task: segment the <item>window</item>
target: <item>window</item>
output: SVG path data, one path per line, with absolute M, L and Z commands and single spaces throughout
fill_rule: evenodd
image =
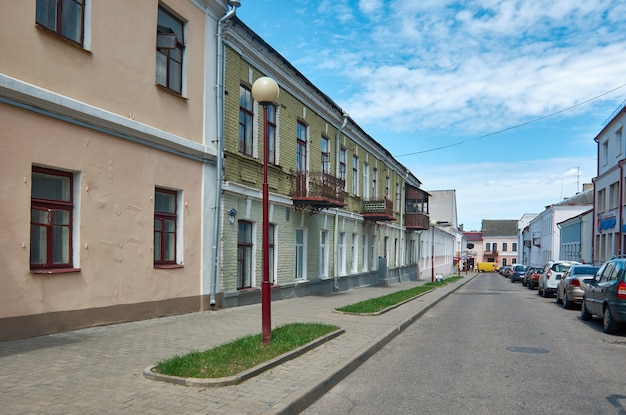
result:
M 305 271 L 306 267 L 305 260 L 306 262 L 305 251 L 305 238 L 304 233 L 306 232 L 302 229 L 296 229 L 295 262 L 295 274 L 296 279 L 304 279 L 306 276 Z
M 517 243 L 512 243 L 512 251 L 515 252 L 517 251 Z
M 320 269 L 319 278 L 325 278 L 329 277 L 328 271 L 329 269 L 329 252 L 328 231 L 320 231 Z
M 363 272 L 367 271 L 368 267 L 368 259 L 367 255 L 368 243 L 368 235 L 363 235 L 362 238 L 362 245 L 361 249 L 362 251 L 361 255 L 363 263 L 362 264 L 362 270 Z
M 608 154 L 609 144 L 608 140 L 601 144 L 601 157 L 602 165 L 607 165 L 609 156 Z
M 156 57 L 156 83 L 172 91 L 182 95 L 183 81 L 182 83 L 183 69 L 183 59 L 185 50 L 184 23 L 172 14 L 159 6 L 158 13 L 157 36 L 156 46 L 157 50 Z
M 305 124 L 301 122 L 297 122 L 297 126 L 296 135 L 297 133 L 296 142 L 296 170 L 299 172 L 305 172 L 307 163 L 306 161 L 307 151 L 307 128 Z
M 252 136 L 253 105 L 253 100 L 250 89 L 240 85 L 239 96 L 240 109 L 239 112 L 239 152 L 247 155 L 252 156 L 253 141 Z
M 373 170 L 372 181 L 372 197 L 373 199 L 377 199 L 378 195 L 377 189 L 378 173 L 378 169 L 374 168 Z
M 370 196 L 369 173 L 369 165 L 364 163 L 363 168 L 363 198 L 364 200 L 368 200 Z
M 171 265 L 176 264 L 176 251 L 177 195 L 176 191 L 161 189 L 157 188 L 155 191 L 154 216 L 154 265 Z
M 493 243 L 492 246 L 492 248 L 493 252 L 497 252 L 497 243 Z
M 358 234 L 354 233 L 353 232 L 352 237 L 351 255 L 352 261 L 352 268 L 351 272 L 353 273 L 357 273 L 358 271 Z
M 31 201 L 30 269 L 72 268 L 73 199 L 73 175 L 70 173 L 47 169 L 32 167 Z
M 401 198 L 400 187 L 400 183 L 396 182 L 396 187 L 395 198 L 396 203 L 394 204 L 396 205 L 395 210 L 397 211 L 401 211 Z
M 370 250 L 371 266 L 371 270 L 376 270 L 378 266 L 377 258 L 378 256 L 377 235 L 372 235 L 372 238 Z
M 270 104 L 266 106 L 267 120 L 267 126 L 268 156 L 268 162 L 271 164 L 277 164 L 276 151 L 276 133 L 277 129 L 276 116 L 276 106 Z
M 346 183 L 346 176 L 347 172 L 346 167 L 347 169 L 346 162 L 346 149 L 342 148 L 340 149 L 339 160 L 339 169 L 340 179 L 344 181 L 344 189 L 345 191 Z
M 277 284 L 275 273 L 275 224 L 269 224 L 268 246 L 269 252 L 269 279 L 271 284 Z
M 507 243 L 503 243 L 502 246 L 502 251 L 505 252 L 507 251 L 508 245 Z
M 245 221 L 238 221 L 237 258 L 237 288 L 239 289 L 250 288 L 252 283 L 252 252 L 253 248 L 252 237 L 252 223 Z
M 345 232 L 341 232 L 338 236 L 338 248 L 337 255 L 338 267 L 338 271 L 339 275 L 346 275 L 346 263 L 345 240 Z
M 389 199 L 390 197 L 390 179 L 387 175 L 385 183 L 385 199 Z
M 619 196 L 619 182 L 614 182 L 616 183 L 611 184 L 609 188 L 609 209 L 614 209 L 618 208 L 620 203 Z
M 352 168 L 353 172 L 352 176 L 353 194 L 356 196 L 360 195 L 359 194 L 359 183 L 358 162 L 358 158 L 357 156 L 353 156 L 352 163 Z
M 326 137 L 322 137 L 320 142 L 321 150 L 321 169 L 323 173 L 328 174 L 330 171 L 330 140 Z
M 595 203 L 597 208 L 598 212 L 604 212 L 606 208 L 606 189 L 601 189 L 598 191 L 598 195 Z
M 41 26 L 55 33 L 59 36 L 69 40 L 83 47 L 84 33 L 85 0 L 37 0 L 36 5 L 36 23 Z
M 490 252 L 491 250 L 491 245 L 490 243 L 486 243 L 485 246 L 485 252 Z
M 623 132 L 623 128 L 621 126 L 615 133 L 615 149 L 616 155 L 621 155 L 622 153 Z

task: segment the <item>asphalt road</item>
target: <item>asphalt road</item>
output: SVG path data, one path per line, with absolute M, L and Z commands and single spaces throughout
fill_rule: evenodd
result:
M 613 414 L 626 415 L 626 334 L 612 336 L 603 334 L 601 321 L 581 322 L 578 310 L 565 310 L 552 299 L 545 299 L 517 283 L 513 283 L 496 273 L 486 273 L 479 276 L 432 309 L 303 413 L 307 415 L 376 414 Z

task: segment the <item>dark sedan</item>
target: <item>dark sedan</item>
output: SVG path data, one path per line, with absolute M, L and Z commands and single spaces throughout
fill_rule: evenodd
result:
M 581 309 L 581 320 L 591 320 L 594 315 L 602 318 L 605 333 L 610 334 L 615 334 L 626 321 L 626 259 L 613 259 L 604 263 L 598 271 L 593 279 L 588 280 L 588 284 L 587 288 L 583 294 Z

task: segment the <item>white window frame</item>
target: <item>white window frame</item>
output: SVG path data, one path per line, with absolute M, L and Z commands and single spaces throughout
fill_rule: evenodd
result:
M 320 271 L 319 278 L 329 278 L 329 232 L 326 230 L 321 230 L 320 233 L 320 266 L 319 273 Z
M 306 244 L 307 239 L 306 236 L 306 229 L 298 228 L 300 229 L 296 229 L 295 242 L 295 279 L 300 280 L 305 280 L 307 277 L 307 257 L 306 253 L 307 249 Z M 303 233 L 302 234 L 302 243 L 297 242 L 297 237 L 299 232 Z
M 338 245 L 337 249 L 338 249 L 337 255 L 338 267 L 338 271 L 339 275 L 346 275 L 346 256 L 345 243 L 346 237 L 345 239 L 346 233 L 341 231 L 338 235 Z
M 351 248 L 352 254 L 352 267 L 351 272 L 353 273 L 357 273 L 358 271 L 358 234 L 356 233 L 352 233 L 352 244 Z

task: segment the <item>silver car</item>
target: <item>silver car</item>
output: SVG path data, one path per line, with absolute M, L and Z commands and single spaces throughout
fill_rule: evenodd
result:
M 555 293 L 557 289 L 558 283 L 562 278 L 563 275 L 571 266 L 580 264 L 579 262 L 571 261 L 550 261 L 545 265 L 538 282 L 538 294 L 547 297 Z
M 593 278 L 599 268 L 594 266 L 582 264 L 580 265 L 572 265 L 563 275 L 557 286 L 556 297 L 556 302 L 563 305 L 565 309 L 570 309 L 576 304 L 580 304 L 582 301 L 583 293 L 587 286 L 587 281 Z

